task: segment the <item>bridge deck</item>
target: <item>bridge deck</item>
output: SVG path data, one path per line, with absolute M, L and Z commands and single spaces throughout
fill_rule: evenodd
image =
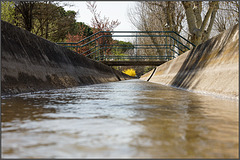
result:
M 109 66 L 157 66 L 162 64 L 166 62 L 167 62 L 167 60 L 155 61 L 138 61 L 134 60 L 136 61 L 99 61 Z

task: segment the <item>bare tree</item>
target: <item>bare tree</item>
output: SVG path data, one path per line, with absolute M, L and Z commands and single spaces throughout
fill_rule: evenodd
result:
M 219 2 L 217 1 L 212 1 L 208 2 L 208 9 L 206 14 L 204 18 L 202 18 L 202 9 L 203 9 L 201 1 L 193 1 L 195 2 L 187 1 L 182 1 L 182 3 L 184 7 L 187 21 L 189 33 L 191 34 L 191 39 L 190 37 L 191 42 L 197 45 L 203 42 L 209 38 L 211 32 L 219 5 Z
M 174 31 L 177 33 L 183 35 L 187 39 L 196 45 L 200 44 L 207 40 L 212 36 L 217 34 L 235 24 L 239 22 L 239 1 L 182 1 L 178 2 L 170 1 L 145 1 L 143 2 L 137 2 L 135 8 L 130 9 L 128 14 L 129 18 L 132 23 L 138 30 L 143 31 L 149 31 L 153 30 L 164 31 Z M 160 44 L 165 43 L 159 38 L 155 38 L 151 37 L 151 38 L 143 40 L 144 39 L 139 40 L 142 44 L 150 41 L 154 44 Z M 157 51 L 159 54 L 160 52 L 158 49 Z
M 135 8 L 130 9 L 128 13 L 129 18 L 132 23 L 138 30 L 145 31 L 176 31 L 174 32 L 179 33 L 181 32 L 183 27 L 184 11 L 181 2 L 165 1 L 142 1 L 144 2 L 139 2 L 137 3 Z M 165 38 L 155 37 L 151 37 L 142 39 L 144 38 L 138 40 L 139 42 L 147 44 L 149 41 L 156 46 L 160 44 L 162 44 L 166 43 L 166 39 Z M 156 55 L 157 54 L 161 56 L 162 55 L 166 55 L 166 50 L 164 51 L 158 48 L 157 47 L 156 52 L 156 53 L 151 50 L 144 50 L 145 54 L 149 55 L 152 54 Z M 150 37 L 153 33 L 147 33 Z M 169 43 L 169 40 L 167 40 L 167 43 Z
M 219 4 L 219 9 L 216 15 L 215 21 L 214 24 L 214 29 L 218 31 L 219 32 L 221 32 L 238 23 L 239 21 L 239 1 L 220 1 Z
M 93 15 L 93 18 L 91 19 L 92 27 L 98 30 L 99 31 L 111 31 L 119 25 L 121 23 L 117 20 L 114 20 L 110 21 L 109 18 L 104 16 L 102 19 L 101 14 L 101 12 L 97 12 L 97 8 L 96 1 L 92 2 L 91 1 L 87 1 L 87 6 L 90 11 Z
M 91 20 L 93 31 L 95 33 L 99 31 L 112 31 L 121 23 L 117 20 L 114 20 L 110 21 L 109 18 L 104 16 L 102 19 L 101 14 L 101 12 L 97 12 L 97 8 L 96 1 L 92 2 L 91 1 L 87 1 L 87 6 L 90 11 L 93 15 L 92 19 Z M 99 48 L 106 48 L 103 46 L 107 45 L 111 45 L 113 44 L 113 40 L 111 36 L 111 33 L 105 33 L 107 32 L 100 34 L 102 35 L 106 35 L 105 37 L 101 38 L 98 41 L 98 45 L 101 47 Z M 111 48 L 108 48 L 104 50 L 102 49 L 100 51 L 100 56 L 104 57 L 104 53 L 103 52 L 105 51 L 106 54 L 111 54 Z
M 143 1 L 137 3 L 135 8 L 130 9 L 128 13 L 129 18 L 132 24 L 139 30 L 144 30 L 144 25 L 146 26 L 147 25 L 149 29 L 154 30 L 165 30 L 163 31 L 169 30 L 174 31 L 178 33 L 180 33 L 183 27 L 182 23 L 185 15 L 184 14 L 183 8 L 180 2 L 170 1 Z
M 209 39 L 213 26 L 216 21 L 216 17 L 219 17 L 221 23 L 222 21 L 220 15 L 218 16 L 217 12 L 219 8 L 219 3 L 221 2 L 215 1 L 204 2 L 202 1 L 184 1 L 180 2 L 172 1 L 147 1 L 145 2 L 138 2 L 135 8 L 129 10 L 129 16 L 130 20 L 135 27 L 139 30 L 163 30 L 163 31 L 167 30 L 174 31 L 179 34 L 185 32 L 183 33 L 187 33 L 187 38 L 193 43 L 197 45 Z M 224 2 L 225 6 L 225 13 L 228 6 L 239 6 L 239 2 Z M 239 9 L 231 7 L 232 8 L 228 8 L 229 11 L 234 9 L 237 14 L 238 10 Z

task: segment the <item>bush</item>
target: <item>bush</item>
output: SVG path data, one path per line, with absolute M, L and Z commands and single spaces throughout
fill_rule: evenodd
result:
M 136 73 L 134 69 L 129 69 L 122 71 L 122 72 L 128 75 L 133 77 L 136 76 Z

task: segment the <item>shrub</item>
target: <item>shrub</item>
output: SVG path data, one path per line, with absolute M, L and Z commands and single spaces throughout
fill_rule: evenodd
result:
M 122 71 L 122 72 L 128 75 L 133 77 L 136 76 L 136 73 L 134 69 L 129 69 Z

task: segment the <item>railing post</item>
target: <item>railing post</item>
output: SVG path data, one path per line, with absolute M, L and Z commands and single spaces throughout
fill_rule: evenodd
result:
M 170 57 L 170 59 L 173 59 L 173 57 L 175 53 L 174 54 L 172 50 L 175 50 L 175 40 L 174 39 L 170 39 L 170 41 L 172 41 L 172 45 L 171 44 L 170 51 L 171 51 L 171 55 L 172 57 Z M 174 37 L 175 35 L 171 32 L 172 35 L 171 36 Z M 173 49 L 171 50 L 171 49 Z
M 167 38 L 168 36 L 166 34 L 165 41 L 165 46 L 169 45 L 168 44 Z M 165 56 L 167 56 L 167 48 L 165 48 Z
M 96 59 L 96 35 L 94 35 L 94 49 L 95 47 L 94 52 L 95 54 L 93 56 L 95 61 Z
M 136 33 L 136 52 L 135 56 L 136 54 L 136 60 L 137 58 L 137 50 L 138 42 L 137 35 L 137 31 Z
M 102 33 L 102 31 L 100 35 L 102 36 L 100 39 L 100 60 L 102 61 L 103 60 L 103 56 L 104 54 L 102 48 L 103 50 L 103 37 L 104 37 Z

